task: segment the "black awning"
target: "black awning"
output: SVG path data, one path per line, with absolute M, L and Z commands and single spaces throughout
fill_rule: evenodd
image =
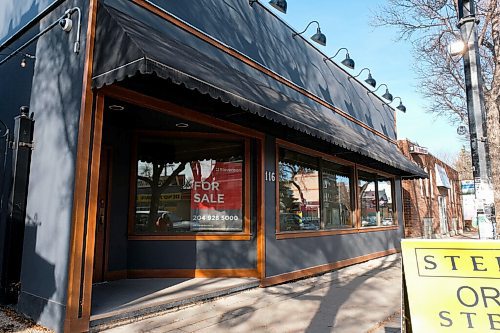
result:
M 375 134 L 310 98 L 236 58 L 147 10 L 129 1 L 103 0 L 100 4 L 97 22 L 93 83 L 94 88 L 99 88 L 138 74 L 153 74 L 228 103 L 257 115 L 329 142 L 402 171 L 399 175 L 407 177 L 428 177 L 423 170 L 403 155 L 395 144 Z

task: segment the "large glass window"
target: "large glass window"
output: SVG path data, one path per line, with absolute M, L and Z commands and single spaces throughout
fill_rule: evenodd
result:
M 352 222 L 351 191 L 350 173 L 351 171 L 349 167 L 327 162 L 323 164 L 322 174 L 323 192 L 323 225 L 324 229 L 330 229 L 347 228 L 353 226 Z
M 351 167 L 341 165 L 314 157 L 292 151 L 284 148 L 279 148 L 279 228 L 280 232 L 293 231 L 311 231 L 353 228 L 351 190 Z
M 358 190 L 360 203 L 361 215 L 361 226 L 364 227 L 373 226 L 377 226 L 378 222 L 377 211 L 376 180 L 376 176 L 372 175 L 359 171 L 358 182 Z
M 360 170 L 358 173 L 358 189 L 361 212 L 361 227 L 384 226 L 389 226 L 394 224 L 392 192 L 393 183 L 391 179 L 381 177 L 374 174 L 371 174 Z
M 392 192 L 393 194 L 393 183 L 391 179 L 383 178 L 378 178 L 378 198 L 380 217 L 380 224 L 383 226 L 390 226 L 395 224 L 394 217 Z
M 281 148 L 279 156 L 279 187 L 280 231 L 311 230 L 320 230 L 320 203 L 319 172 L 318 159 Z
M 132 231 L 137 234 L 175 234 L 205 232 L 242 232 L 244 227 L 244 161 L 245 144 L 241 141 L 211 140 L 205 137 L 195 138 L 168 138 L 151 137 L 138 139 L 135 199 L 135 217 Z

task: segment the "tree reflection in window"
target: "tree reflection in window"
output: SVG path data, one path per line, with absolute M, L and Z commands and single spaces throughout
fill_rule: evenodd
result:
M 308 156 L 280 148 L 279 173 L 280 223 L 280 231 L 307 230 L 318 230 L 321 228 L 320 223 L 320 208 L 319 173 L 317 164 L 317 160 Z
M 244 142 L 211 140 L 206 138 L 195 139 L 179 138 L 153 138 L 143 138 L 138 142 L 137 153 L 136 195 L 134 232 L 139 233 L 180 233 L 221 231 L 226 232 L 241 232 L 243 228 L 243 210 Z
M 393 208 L 392 193 L 393 183 L 391 179 L 386 178 L 365 172 L 360 170 L 358 174 L 359 197 L 361 205 L 361 227 L 386 226 L 395 225 L 393 213 Z
M 323 223 L 324 229 L 331 229 L 352 227 L 351 200 L 350 179 L 350 170 L 348 167 L 332 163 L 324 163 L 326 164 L 322 171 L 323 193 Z

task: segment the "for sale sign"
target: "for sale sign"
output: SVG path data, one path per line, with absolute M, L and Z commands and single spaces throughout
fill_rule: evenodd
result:
M 404 270 L 413 332 L 417 333 L 462 332 L 471 332 L 483 333 L 500 331 L 500 243 L 496 241 L 489 241 L 422 240 L 404 239 L 402 245 Z
M 242 203 L 243 175 L 242 162 L 214 162 L 207 168 L 206 164 L 203 169 L 202 162 L 197 162 L 191 166 L 193 175 L 193 179 L 191 187 L 191 212 L 192 220 L 191 229 L 197 231 L 241 231 L 243 214 Z

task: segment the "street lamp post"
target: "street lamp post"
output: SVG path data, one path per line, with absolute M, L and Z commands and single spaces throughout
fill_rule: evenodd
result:
M 469 128 L 473 175 L 474 177 L 476 204 L 479 233 L 479 238 L 496 238 L 496 230 L 494 202 L 491 180 L 491 174 L 487 136 L 486 114 L 483 91 L 482 89 L 483 85 L 481 74 L 481 69 L 476 31 L 476 22 L 474 0 L 458 0 L 458 15 L 460 32 L 465 45 L 465 50 L 463 55 Z

